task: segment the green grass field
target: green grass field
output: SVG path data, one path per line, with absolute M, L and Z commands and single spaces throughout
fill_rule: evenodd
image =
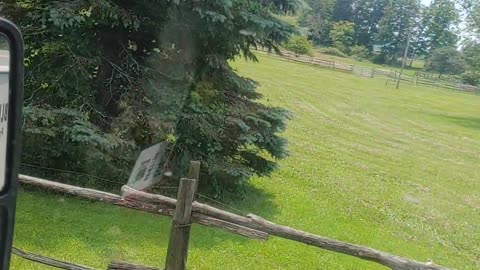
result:
M 384 86 L 385 80 L 364 78 L 320 68 L 259 56 L 260 64 L 238 61 L 233 64 L 240 74 L 253 78 L 261 84 L 259 91 L 264 94 L 264 103 L 287 108 L 295 114 L 283 136 L 288 137 L 290 156 L 280 162 L 281 168 L 270 177 L 252 178 L 252 189 L 246 201 L 230 203 L 236 208 L 254 213 L 276 222 L 321 235 L 371 247 L 421 261 L 431 259 L 436 263 L 458 269 L 480 269 L 480 96 L 422 87 L 404 86 L 399 90 Z M 23 190 L 19 197 L 15 245 L 21 249 L 104 269 L 111 258 L 160 267 L 164 264 L 170 219 L 118 208 L 97 202 L 90 202 L 62 196 Z M 190 246 L 189 269 L 386 269 L 371 263 L 274 237 L 264 243 L 246 239 L 217 230 L 194 226 Z M 14 258 L 12 269 L 48 269 Z

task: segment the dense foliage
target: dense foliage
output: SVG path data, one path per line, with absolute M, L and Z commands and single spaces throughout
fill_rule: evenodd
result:
M 313 51 L 313 46 L 309 40 L 305 37 L 297 35 L 296 36 L 292 36 L 289 40 L 285 45 L 285 48 L 292 52 L 296 54 L 297 56 L 301 54 L 308 55 L 312 55 Z
M 341 57 L 346 57 L 348 56 L 337 48 L 333 47 L 328 47 L 323 49 L 322 50 L 322 51 L 324 54 L 336 56 Z
M 466 83 L 474 85 L 480 85 L 480 45 L 479 41 L 480 35 L 480 2 L 475 0 L 460 0 L 458 2 L 467 16 L 466 16 L 468 28 L 471 37 L 463 42 L 463 50 L 462 50 L 464 59 L 467 64 L 467 70 L 462 76 L 462 80 Z
M 480 2 L 477 0 L 458 0 L 457 2 L 462 8 L 465 11 L 468 25 L 470 32 L 476 35 L 476 38 L 478 38 L 480 34 Z
M 464 73 L 463 73 L 461 77 L 461 79 L 463 83 L 475 86 L 479 86 L 480 84 L 480 72 L 476 71 L 468 71 Z
M 353 46 L 350 50 L 350 54 L 356 58 L 356 59 L 361 60 L 366 59 L 369 57 L 369 53 L 368 49 L 364 46 L 355 45 L 357 46 Z
M 350 48 L 353 44 L 354 34 L 354 25 L 352 22 L 344 21 L 340 21 L 333 24 L 329 35 L 332 42 L 333 46 L 337 48 L 341 51 L 345 53 L 350 53 Z
M 480 71 L 480 44 L 478 41 L 474 40 L 469 40 L 463 43 L 463 55 L 466 62 L 471 68 L 475 70 Z
M 460 52 L 455 49 L 457 48 L 451 47 L 444 47 L 433 50 L 429 59 L 427 63 L 427 70 L 436 72 L 441 75 L 444 74 L 460 74 L 465 71 L 465 63 Z
M 449 0 L 434 0 L 430 6 L 425 10 L 423 27 L 425 32 L 423 34 L 425 38 L 426 46 L 429 52 L 435 49 L 446 47 L 451 47 L 455 46 L 459 38 L 458 36 L 459 12 L 455 6 L 455 3 Z
M 21 27 L 25 37 L 26 51 L 26 82 L 23 162 L 39 166 L 77 171 L 125 181 L 139 151 L 164 139 L 172 142 L 168 155 L 167 167 L 177 176 L 182 174 L 190 159 L 202 160 L 202 183 L 204 187 L 219 193 L 227 187 L 233 187 L 255 174 L 269 174 L 275 167 L 275 160 L 286 156 L 285 141 L 277 134 L 285 128 L 286 111 L 280 108 L 272 108 L 256 101 L 260 96 L 255 90 L 256 84 L 248 79 L 240 77 L 230 68 L 227 62 L 242 54 L 246 59 L 257 60 L 250 50 L 251 46 L 262 46 L 272 49 L 289 38 L 293 28 L 275 17 L 275 12 L 284 13 L 294 8 L 297 2 L 289 0 L 152 1 L 92 0 L 59 1 L 47 0 L 6 0 L 2 11 Z
M 353 0 L 336 0 L 332 15 L 332 20 L 337 22 L 342 21 L 348 21 L 352 20 L 353 10 Z
M 404 51 L 407 45 L 407 41 L 411 38 L 411 31 L 415 23 L 414 19 L 418 13 L 419 8 L 419 4 L 418 0 L 391 0 L 385 9 L 385 14 L 379 22 L 379 27 L 377 39 L 377 43 L 381 46 L 382 53 L 387 57 L 387 61 L 391 63 L 395 62 L 397 57 L 400 56 L 402 51 Z
M 329 35 L 331 28 L 332 17 L 336 3 L 336 0 L 328 0 L 322 1 L 310 0 L 306 0 L 306 2 L 311 8 L 303 12 L 299 19 L 299 23 L 300 25 L 309 29 L 309 37 L 314 43 L 324 45 L 331 45 L 331 41 Z
M 372 50 L 375 44 L 379 26 L 379 22 L 383 17 L 385 12 L 385 8 L 388 2 L 384 0 L 355 0 L 355 7 L 353 17 L 353 21 L 355 25 L 355 43 L 366 47 L 370 50 Z
M 310 8 L 303 10 L 298 21 L 300 26 L 308 29 L 308 38 L 315 44 L 336 55 L 340 52 L 344 57 L 346 53 L 358 59 L 368 59 L 377 64 L 400 65 L 405 51 L 408 46 L 407 57 L 407 64 L 412 67 L 415 59 L 421 59 L 425 61 L 425 69 L 442 74 L 457 74 L 465 70 L 465 74 L 459 77 L 465 82 L 477 85 L 477 76 L 480 72 L 480 48 L 478 40 L 480 40 L 480 2 L 475 0 L 432 0 L 427 6 L 423 1 L 415 0 L 305 0 Z M 439 52 L 447 53 L 443 57 Z
M 379 48 L 385 60 L 390 63 L 395 63 L 397 58 L 403 55 L 408 39 L 410 43 L 409 55 L 413 58 L 417 55 L 428 56 L 432 50 L 443 47 L 454 46 L 459 39 L 460 12 L 454 0 L 433 0 L 428 6 L 424 6 L 419 0 L 327 0 L 323 1 L 307 0 L 311 8 L 303 12 L 299 20 L 300 25 L 309 29 L 310 39 L 318 45 L 338 47 L 338 45 L 343 43 L 332 39 L 332 35 L 339 37 L 338 30 L 340 24 L 349 21 L 354 28 L 353 32 L 344 33 L 349 41 L 339 47 L 342 51 L 347 52 L 354 45 L 366 47 L 371 55 L 375 47 Z M 470 2 L 468 6 L 478 6 Z

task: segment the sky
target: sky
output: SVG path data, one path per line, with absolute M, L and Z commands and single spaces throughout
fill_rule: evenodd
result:
M 421 0 L 422 3 L 426 5 L 430 4 L 431 0 Z

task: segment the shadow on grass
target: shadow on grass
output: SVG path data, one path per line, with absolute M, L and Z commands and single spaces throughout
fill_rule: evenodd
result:
M 28 252 L 33 252 L 96 267 L 104 267 L 110 260 L 121 260 L 161 267 L 163 262 L 159 262 L 159 255 L 163 259 L 168 244 L 171 222 L 170 218 L 109 205 L 101 202 L 94 202 L 76 198 L 71 196 L 29 188 L 21 188 L 17 208 L 17 224 L 15 234 L 15 246 Z M 248 186 L 246 192 L 247 198 L 243 200 L 231 201 L 227 203 L 217 204 L 211 202 L 207 204 L 239 214 L 252 213 L 270 219 L 276 214 L 277 208 L 273 201 L 273 196 L 255 187 Z M 199 225 L 194 225 L 191 233 L 190 248 L 195 249 L 212 249 L 228 240 L 240 244 L 249 241 L 255 241 L 214 228 L 209 228 Z M 86 258 L 91 258 L 85 262 L 81 260 Z M 75 250 L 82 250 L 78 255 Z
M 94 202 L 51 192 L 22 188 L 19 192 L 16 215 L 15 246 L 28 252 L 33 252 L 98 268 L 105 269 L 110 260 L 129 260 L 134 262 L 141 259 L 131 255 L 142 253 L 148 254 L 160 252 L 166 248 L 168 241 L 168 235 L 170 224 L 169 218 L 118 207 L 99 202 Z
M 446 122 L 458 125 L 467 128 L 472 129 L 476 129 L 480 130 L 480 117 L 473 117 L 455 116 L 436 114 L 430 114 L 433 116 Z

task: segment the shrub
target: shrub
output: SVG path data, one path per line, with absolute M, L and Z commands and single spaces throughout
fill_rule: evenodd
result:
M 1 14 L 15 21 L 24 32 L 25 46 L 25 102 L 28 107 L 24 110 L 22 163 L 94 175 L 99 177 L 76 177 L 97 184 L 98 178 L 127 179 L 139 151 L 168 138 L 173 143 L 168 150 L 166 165 L 174 174 L 167 181 L 175 182 L 188 171 L 189 160 L 202 161 L 202 179 L 200 187 L 209 190 L 242 185 L 253 175 L 267 175 L 275 169 L 275 161 L 286 156 L 286 140 L 278 135 L 285 127 L 288 114 L 285 110 L 263 104 L 254 82 L 235 73 L 228 63 L 241 53 L 246 59 L 257 60 L 250 48 L 257 45 L 274 51 L 291 37 L 294 27 L 273 16 L 274 9 L 284 12 L 286 7 L 269 0 L 254 5 L 252 1 L 192 1 L 56 1 L 0 1 Z M 42 177 L 58 179 L 56 173 L 51 170 Z M 34 24 L 42 31 L 29 31 Z
M 377 54 L 373 56 L 371 60 L 372 60 L 372 62 L 376 64 L 383 65 L 385 64 L 387 60 L 385 54 L 381 53 L 382 54 Z
M 296 54 L 297 55 L 304 54 L 308 55 L 312 55 L 313 50 L 313 46 L 311 42 L 305 37 L 301 36 L 294 36 L 290 38 L 290 40 L 285 44 L 285 48 L 290 51 Z
M 475 71 L 467 71 L 461 75 L 461 82 L 475 86 L 476 86 L 480 85 L 480 73 Z
M 323 48 L 323 53 L 326 54 L 341 57 L 346 57 L 348 56 L 337 48 L 333 47 L 329 47 L 324 49 Z
M 354 32 L 355 25 L 354 23 L 345 21 L 341 21 L 334 23 L 330 32 L 329 35 L 333 43 L 333 45 L 344 53 L 350 53 L 350 48 L 353 44 L 354 36 L 355 30 Z
M 462 74 L 465 70 L 466 64 L 462 56 L 461 52 L 458 51 L 456 47 L 441 47 L 443 48 L 434 49 L 431 54 L 426 64 L 426 70 L 436 72 L 440 74 L 454 74 L 452 75 Z
M 339 50 L 346 55 L 349 55 L 350 53 L 350 47 L 346 46 L 343 44 L 339 42 L 333 42 L 333 47 Z
M 353 46 L 351 49 L 351 55 L 355 57 L 353 58 L 360 59 L 364 59 L 368 58 L 369 53 L 368 49 L 364 46 Z

